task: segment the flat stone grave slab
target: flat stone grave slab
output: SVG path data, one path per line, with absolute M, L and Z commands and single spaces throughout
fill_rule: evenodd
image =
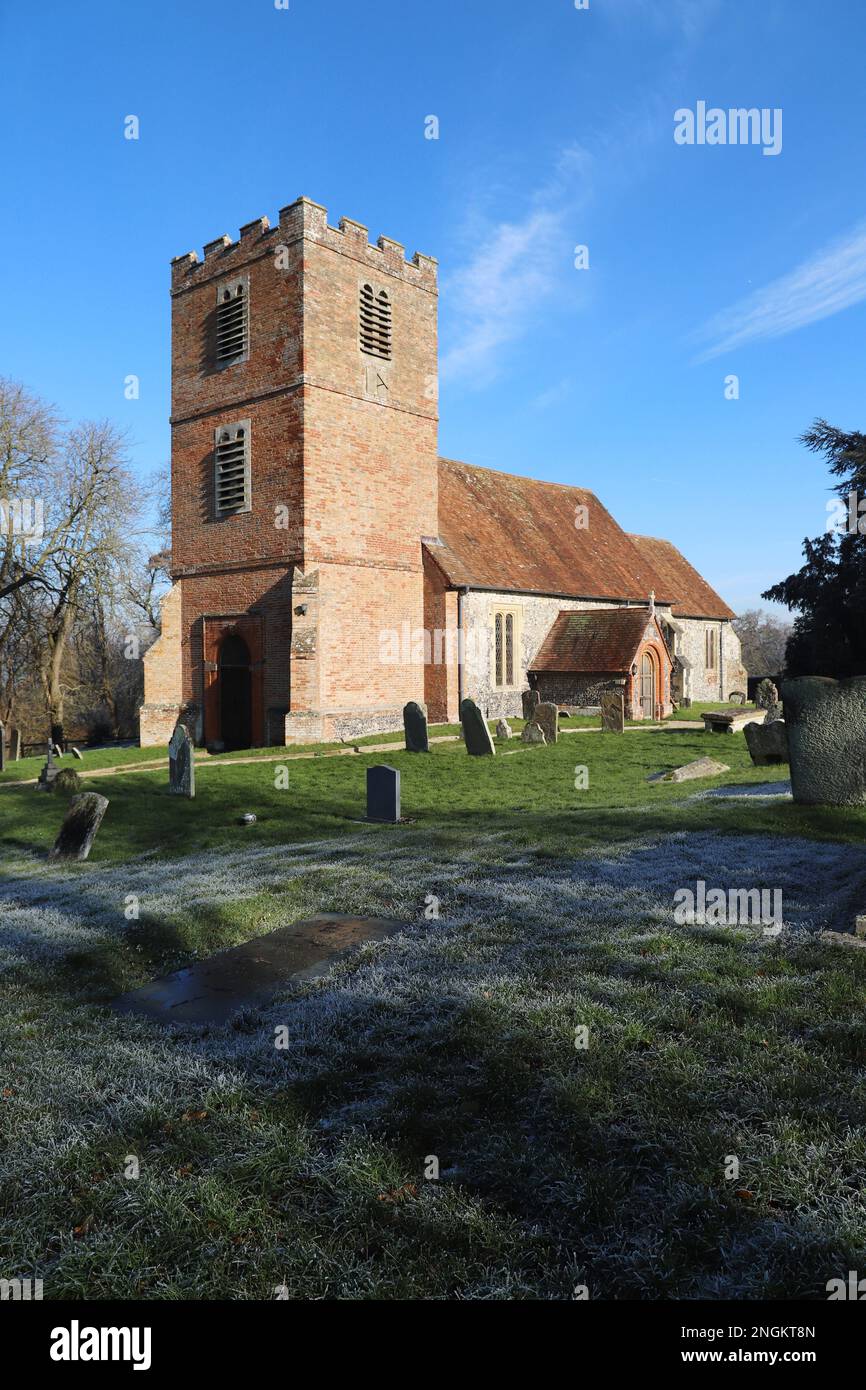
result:
M 222 951 L 115 999 L 111 1006 L 117 1013 L 145 1015 L 165 1023 L 224 1024 L 239 1009 L 266 1004 L 277 991 L 292 979 L 311 979 L 324 973 L 338 956 L 344 956 L 369 941 L 381 940 L 406 928 L 407 923 L 394 919 L 326 913 L 275 930 L 241 945 Z
M 732 733 L 742 730 L 748 722 L 755 722 L 756 716 L 755 710 L 738 710 L 736 711 L 707 711 L 702 714 L 705 731 L 717 733 Z

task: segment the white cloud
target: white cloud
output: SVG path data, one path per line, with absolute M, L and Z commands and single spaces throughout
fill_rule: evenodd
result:
M 821 250 L 788 273 L 712 317 L 695 336 L 707 343 L 697 360 L 703 362 L 755 341 L 780 337 L 839 312 L 866 299 L 866 222 L 861 222 L 853 230 Z

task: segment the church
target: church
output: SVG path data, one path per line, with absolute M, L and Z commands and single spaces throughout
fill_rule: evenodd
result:
M 438 262 L 383 236 L 372 246 L 366 227 L 345 217 L 333 228 L 323 207 L 303 198 L 283 209 L 275 227 L 263 218 L 172 263 L 172 587 L 163 600 L 161 635 L 144 656 L 145 693 L 139 721 L 142 745 L 166 744 L 179 720 L 210 750 L 334 741 L 401 728 L 403 707 L 410 699 L 426 705 L 430 722 L 456 722 L 461 698 L 472 697 L 490 718 L 519 715 L 526 687 L 572 711 L 598 705 L 601 690 L 623 690 L 627 717 L 657 719 L 685 700 L 720 701 L 747 685 L 732 611 L 670 541 L 626 533 L 591 492 L 438 457 Z

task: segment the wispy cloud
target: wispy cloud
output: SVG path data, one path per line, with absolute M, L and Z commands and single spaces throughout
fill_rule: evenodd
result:
M 866 224 L 864 220 L 847 234 L 822 249 L 788 273 L 712 317 L 695 335 L 696 341 L 707 343 L 696 360 L 703 362 L 752 342 L 780 337 L 839 312 L 866 299 Z
M 719 12 L 723 0 L 609 0 L 604 7 L 605 14 L 615 22 L 631 25 L 642 20 L 658 29 L 678 29 L 687 41 L 697 41 Z

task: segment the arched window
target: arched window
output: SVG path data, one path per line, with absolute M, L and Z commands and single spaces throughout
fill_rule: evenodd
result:
M 505 684 L 510 687 L 514 684 L 514 614 L 508 613 L 505 618 Z
M 392 319 L 391 304 L 387 291 L 382 290 L 377 293 L 369 283 L 361 286 L 360 299 L 360 342 L 362 351 L 385 360 L 391 360 L 392 352 Z
M 498 612 L 495 616 L 495 685 L 500 688 L 503 683 L 503 615 Z

